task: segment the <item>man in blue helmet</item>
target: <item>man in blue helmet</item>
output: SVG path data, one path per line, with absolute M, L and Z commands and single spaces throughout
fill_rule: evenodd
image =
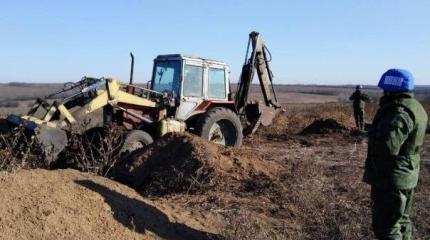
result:
M 427 125 L 428 117 L 423 107 L 414 97 L 414 78 L 408 71 L 399 69 L 390 69 L 382 75 L 378 85 L 385 92 L 380 101 L 380 107 L 374 118 L 371 129 L 368 134 L 368 153 L 365 165 L 364 181 L 371 185 L 372 213 L 372 227 L 375 234 L 378 239 L 396 240 L 411 239 L 412 225 L 410 217 L 412 205 L 412 199 L 418 180 L 420 161 L 420 154 L 424 139 Z
M 362 87 L 361 85 L 357 85 L 356 87 L 356 91 L 351 95 L 349 99 L 354 102 L 353 103 L 353 109 L 356 126 L 359 130 L 363 131 L 365 128 L 365 117 L 364 119 L 365 113 L 365 102 L 369 101 L 370 100 L 369 96 L 361 91 Z

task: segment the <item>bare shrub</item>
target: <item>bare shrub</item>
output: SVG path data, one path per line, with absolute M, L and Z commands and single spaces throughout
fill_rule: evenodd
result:
M 12 171 L 16 171 L 20 169 L 48 168 L 47 163 L 45 160 L 45 153 L 40 143 L 38 143 L 36 138 L 29 136 L 23 128 L 18 128 L 10 134 L 6 135 L 0 135 L 0 170 Z
M 7 134 L 2 132 L 0 136 L 0 170 L 15 171 L 21 169 L 45 168 L 46 169 L 71 168 L 86 172 L 91 172 L 99 175 L 106 176 L 110 170 L 120 159 L 120 149 L 122 145 L 123 130 L 115 126 L 107 128 L 93 128 L 83 134 L 79 134 L 75 132 L 69 133 L 69 141 L 67 146 L 59 155 L 57 160 L 49 164 L 46 157 L 50 154 L 42 144 L 38 142 L 36 137 L 32 133 L 25 129 L 20 127 L 13 129 Z
M 72 132 L 69 137 L 69 142 L 65 150 L 60 155 L 56 163 L 52 165 L 52 168 L 73 168 L 85 172 L 89 172 L 103 176 L 108 175 L 110 170 L 120 159 L 121 152 L 120 152 L 123 140 L 123 131 L 117 125 L 104 128 L 94 128 L 84 132 L 83 134 Z

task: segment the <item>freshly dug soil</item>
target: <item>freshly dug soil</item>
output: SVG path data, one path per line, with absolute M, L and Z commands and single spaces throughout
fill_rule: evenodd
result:
M 212 235 L 198 229 L 210 229 L 211 222 L 207 218 L 208 226 L 200 222 L 174 205 L 151 201 L 144 199 L 132 189 L 108 179 L 72 170 L 58 170 L 54 171 L 40 170 L 22 170 L 15 173 L 0 172 L 0 230 L 0 239 L 155 239 L 207 239 Z
M 346 131 L 347 129 L 346 127 L 338 122 L 334 119 L 328 118 L 330 119 L 320 119 L 316 120 L 310 124 L 310 125 L 303 129 L 301 133 L 302 135 L 311 134 L 322 134 L 337 133 L 341 133 Z
M 242 185 L 244 180 L 251 179 L 256 175 L 262 175 L 270 179 L 277 171 L 280 167 L 280 165 L 256 158 L 247 152 L 246 148 L 228 148 L 210 143 L 198 137 L 188 134 L 167 134 L 156 142 L 141 150 L 136 152 L 122 164 L 112 171 L 112 178 L 133 187 L 146 194 L 160 196 L 175 193 L 195 193 L 204 191 L 215 188 L 221 188 L 225 190 L 229 188 L 238 188 Z

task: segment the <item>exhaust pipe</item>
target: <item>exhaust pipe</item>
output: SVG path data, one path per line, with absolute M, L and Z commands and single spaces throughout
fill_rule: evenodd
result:
M 132 52 L 130 52 L 131 61 L 130 72 L 130 78 L 129 83 L 127 87 L 127 93 L 134 94 L 134 87 L 132 86 L 133 82 L 134 66 L 134 56 Z
M 129 85 L 132 85 L 133 83 L 133 79 L 134 63 L 134 56 L 132 52 L 130 52 L 131 62 L 130 76 Z

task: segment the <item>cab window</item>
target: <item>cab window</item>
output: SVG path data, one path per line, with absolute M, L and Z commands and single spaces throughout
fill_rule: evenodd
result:
M 224 69 L 214 68 L 209 68 L 208 77 L 208 97 L 211 98 L 225 98 L 226 96 L 225 81 L 225 73 Z
M 184 73 L 183 92 L 184 96 L 189 97 L 202 97 L 203 93 L 203 67 L 201 66 L 189 65 L 186 64 L 184 68 Z
M 179 86 L 180 70 L 181 66 L 180 61 L 173 60 L 175 61 L 157 61 L 155 64 L 153 77 L 152 84 L 152 89 L 159 92 L 173 92 L 178 95 L 179 90 Z

